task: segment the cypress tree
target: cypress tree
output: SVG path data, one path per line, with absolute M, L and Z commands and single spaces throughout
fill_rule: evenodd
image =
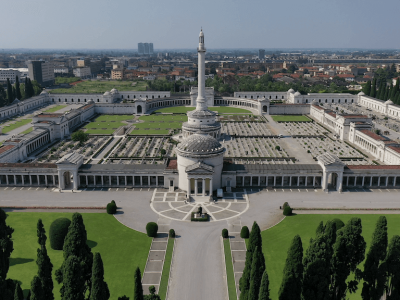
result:
M 316 238 L 310 240 L 310 245 L 303 260 L 304 270 L 302 298 L 304 300 L 329 300 L 330 267 L 330 261 L 332 253 L 332 249 L 328 246 L 326 234 L 320 234 L 316 236 Z
M 386 300 L 395 300 L 400 299 L 400 236 L 396 235 L 392 237 L 392 238 L 388 247 L 387 254 L 384 263 L 386 274 L 387 281 L 385 286 Z
M 371 90 L 370 96 L 374 98 L 376 97 L 376 78 L 373 78 Z
M 261 284 L 261 280 L 264 272 L 265 270 L 265 261 L 264 256 L 262 252 L 262 250 L 257 247 L 256 248 L 253 255 L 251 272 L 250 279 L 250 286 L 248 296 L 248 300 L 258 299 Z
M 246 252 L 245 268 L 244 268 L 242 276 L 239 281 L 239 289 L 241 292 L 240 296 L 240 300 L 247 300 L 248 296 L 248 292 L 250 287 L 250 281 L 252 261 L 253 255 L 256 248 L 262 249 L 262 245 L 261 232 L 258 224 L 254 221 L 250 234 L 249 241 L 249 245 Z
M 385 101 L 388 100 L 389 96 L 389 89 L 387 86 L 385 89 L 385 93 L 383 101 L 384 99 Z
M 393 101 L 395 104 L 399 104 L 400 102 L 400 93 L 398 90 L 396 93 L 395 100 Z
M 18 282 L 17 282 L 15 286 L 14 300 L 24 300 L 23 292 Z
M 40 247 L 37 251 L 37 260 L 36 262 L 38 266 L 38 276 L 42 284 L 42 290 L 44 297 L 43 299 L 50 300 L 54 300 L 53 289 L 54 285 L 53 283 L 52 274 L 53 266 L 48 255 L 46 247 L 46 242 L 47 238 L 46 236 L 44 227 L 41 219 L 39 219 L 37 225 L 37 230 L 38 242 Z
M 25 97 L 26 99 L 30 97 L 29 92 L 29 88 L 28 79 L 29 78 L 25 77 L 24 91 Z
M 371 93 L 371 82 L 369 79 L 364 87 L 363 91 L 365 95 L 369 96 Z
M 75 255 L 70 255 L 67 259 L 63 264 L 65 266 L 64 271 L 61 292 L 61 300 L 85 300 L 85 295 L 84 291 L 86 290 L 85 286 L 84 273 L 84 267 L 79 259 Z
M 29 98 L 34 96 L 34 91 L 32 83 L 30 79 L 28 79 L 29 95 L 28 93 L 29 97 Z
M 16 92 L 16 99 L 17 97 L 20 101 L 22 98 L 22 97 L 21 93 L 19 79 L 17 75 L 16 78 L 15 88 Z
M 110 298 L 110 294 L 107 283 L 104 280 L 104 271 L 103 264 L 100 253 L 95 253 L 93 259 L 92 280 L 91 296 L 90 299 L 93 300 L 107 300 Z
M 87 235 L 85 227 L 83 220 L 82 215 L 78 213 L 74 213 L 72 217 L 72 221 L 69 227 L 68 232 L 65 238 L 63 249 L 63 253 L 64 261 L 61 267 L 56 272 L 56 279 L 58 283 L 64 283 L 63 279 L 65 272 L 69 272 L 68 268 L 72 265 L 66 263 L 71 255 L 76 258 L 79 262 L 81 266 L 80 275 L 84 283 L 84 289 L 81 294 L 85 295 L 88 290 L 90 295 L 92 271 L 93 255 L 90 248 L 87 244 Z
M 294 238 L 288 251 L 287 257 L 285 265 L 283 272 L 283 277 L 278 296 L 278 300 L 300 300 L 301 296 L 303 277 L 303 265 L 302 261 L 303 257 L 303 251 L 302 242 L 300 236 L 296 235 Z
M 134 277 L 134 295 L 133 300 L 142 300 L 144 299 L 143 294 L 143 289 L 141 281 L 141 273 L 139 267 L 137 267 Z
M 316 235 L 318 235 L 324 233 L 324 228 L 323 221 L 321 221 L 318 226 L 316 230 Z
M 379 300 L 383 294 L 385 284 L 386 276 L 382 263 L 386 257 L 387 246 L 388 244 L 387 225 L 387 221 L 385 216 L 381 216 L 378 220 L 376 226 L 374 233 L 373 233 L 371 245 L 369 250 L 364 264 L 363 279 L 364 281 L 361 295 L 363 300 Z
M 262 277 L 261 282 L 261 286 L 260 288 L 258 300 L 271 300 L 270 295 L 269 284 L 269 280 L 267 272 L 267 270 L 265 270 Z M 295 298 L 290 298 L 293 299 L 297 299 Z
M 0 282 L 5 281 L 7 274 L 9 270 L 10 259 L 11 253 L 14 251 L 13 246 L 12 235 L 15 230 L 6 224 L 6 220 L 7 216 L 5 212 L 0 208 Z
M 42 285 L 40 280 L 38 276 L 35 275 L 31 283 L 30 296 L 30 300 L 43 300 L 45 299 L 43 294 Z
M 361 219 L 357 218 L 351 218 L 345 226 L 337 232 L 337 236 L 335 244 L 333 246 L 333 253 L 331 263 L 331 270 L 330 289 L 331 299 L 346 299 L 346 292 L 354 293 L 357 289 L 360 271 L 357 267 L 364 259 L 365 255 L 365 250 L 366 244 L 362 235 L 362 230 Z M 352 271 L 355 275 L 355 279 L 350 281 L 346 281 Z
M 13 93 L 12 86 L 10 82 L 9 78 L 7 78 L 7 100 L 8 100 L 6 104 L 7 105 L 12 104 L 10 103 L 14 100 L 13 97 Z

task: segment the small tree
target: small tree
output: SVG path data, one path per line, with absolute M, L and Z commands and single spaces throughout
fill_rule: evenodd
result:
M 158 227 L 157 223 L 153 222 L 149 222 L 146 226 L 146 230 L 147 234 L 149 237 L 153 237 L 153 238 L 157 236 L 158 228 Z
M 79 142 L 80 144 L 81 145 L 89 139 L 89 134 L 82 131 L 83 130 L 79 130 L 75 132 L 71 135 L 72 140 L 76 142 Z
M 229 237 L 228 230 L 227 229 L 223 229 L 222 232 L 222 237 L 225 239 Z
M 50 241 L 51 248 L 55 250 L 62 250 L 63 248 L 65 238 L 68 232 L 68 229 L 71 223 L 70 219 L 64 218 L 58 218 L 51 224 L 49 233 Z
M 109 289 L 107 284 L 104 280 L 104 269 L 103 264 L 100 253 L 95 253 L 93 260 L 92 279 L 92 286 L 91 291 L 90 300 L 107 300 L 110 298 L 110 294 Z
M 115 202 L 108 203 L 107 206 L 107 213 L 110 214 L 115 214 L 117 211 L 117 207 L 115 201 L 113 200 Z
M 170 229 L 169 232 L 169 238 L 175 238 L 175 233 L 174 229 Z
M 266 270 L 265 270 L 262 277 L 261 282 L 260 290 L 259 293 L 258 300 L 271 300 L 270 296 L 269 281 L 268 275 Z
M 166 150 L 165 149 L 161 149 L 160 153 L 162 153 L 160 154 L 164 156 L 166 154 Z
M 243 226 L 240 233 L 240 237 L 244 239 L 248 239 L 249 237 L 249 230 L 247 226 Z
M 156 294 L 156 288 L 154 286 L 150 286 L 149 289 L 149 293 L 151 294 L 144 296 L 144 300 L 161 300 L 161 297 L 160 296 Z
M 288 204 L 288 207 L 287 205 L 283 211 L 283 215 L 287 216 L 291 216 L 292 214 L 292 209 Z
M 139 267 L 137 267 L 134 277 L 134 295 L 133 300 L 144 300 L 143 293 L 143 289 L 141 281 L 141 273 Z

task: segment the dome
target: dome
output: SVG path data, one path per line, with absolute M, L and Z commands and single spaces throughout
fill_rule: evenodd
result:
M 297 91 L 298 92 L 294 93 L 294 96 L 302 96 L 300 95 L 302 94 Z
M 224 152 L 225 148 L 214 138 L 207 134 L 200 134 L 196 133 L 188 137 L 175 148 L 180 152 L 191 153 L 195 154 L 210 154 Z
M 91 98 L 88 102 L 88 104 L 93 104 L 94 102 Z
M 208 110 L 192 110 L 194 111 L 190 111 L 187 113 L 188 117 L 192 118 L 196 118 L 209 117 L 216 116 L 216 113 L 212 111 Z
M 394 104 L 393 101 L 391 101 L 390 99 L 386 101 L 385 104 L 388 105 L 393 105 Z
M 295 92 L 292 88 L 288 90 L 288 93 L 294 93 Z
M 360 96 L 364 96 L 365 94 L 365 93 L 361 91 L 361 92 L 357 94 Z
M 117 93 L 118 93 L 118 90 L 114 88 L 111 90 L 111 92 L 112 94 Z
M 313 99 L 312 102 L 313 105 L 318 105 L 318 101 L 315 99 Z
M 44 90 L 39 94 L 42 95 L 47 95 L 48 94 L 46 90 Z
M 107 96 L 111 94 L 110 93 L 109 91 L 106 91 L 103 95 Z

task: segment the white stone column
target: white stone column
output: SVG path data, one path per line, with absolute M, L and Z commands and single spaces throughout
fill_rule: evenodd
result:
M 45 184 L 47 187 L 48 184 L 47 175 L 43 175 L 45 176 Z M 23 180 L 22 178 L 22 183 L 23 181 Z M 21 177 L 23 178 L 23 176 Z
M 73 184 L 74 187 L 73 188 L 74 190 L 78 190 L 79 184 L 78 172 L 76 170 L 73 174 L 74 181 Z
M 362 180 L 362 186 L 364 186 L 365 175 L 364 177 L 363 175 Z
M 276 176 L 274 176 L 274 185 L 273 185 L 275 188 L 276 184 Z
M 198 194 L 198 180 L 196 177 L 195 182 L 195 196 L 199 195 Z
M 203 178 L 202 181 L 202 196 L 205 196 L 205 178 Z
M 289 176 L 289 185 L 291 188 L 292 184 L 292 176 Z
M 338 192 L 342 192 L 342 185 L 343 179 L 343 175 L 341 172 L 339 175 L 338 173 L 337 182 L 337 186 L 336 188 Z
M 356 186 L 357 180 L 357 176 L 355 176 L 354 185 L 355 186 Z
M 313 180 L 313 185 L 315 188 L 315 184 L 316 178 L 314 175 Z
M 212 195 L 213 191 L 213 181 L 211 176 L 210 181 L 210 197 Z
M 188 185 L 187 190 L 187 195 L 190 196 L 191 194 L 191 180 L 192 179 L 188 178 L 188 183 L 187 181 Z
M 24 179 L 24 175 L 21 175 L 22 183 L 22 185 L 25 185 Z

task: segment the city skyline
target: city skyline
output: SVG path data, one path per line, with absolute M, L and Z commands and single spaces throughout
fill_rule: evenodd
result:
M 396 38 L 397 19 L 396 12 L 400 10 L 400 1 L 386 0 L 377 5 L 370 0 L 364 1 L 359 0 L 350 2 L 342 0 L 323 2 L 312 0 L 301 2 L 289 0 L 284 3 L 267 4 L 259 0 L 247 1 L 245 6 L 243 1 L 221 1 L 217 3 L 207 0 L 200 3 L 192 3 L 189 9 L 182 0 L 175 0 L 149 5 L 145 3 L 131 3 L 124 0 L 118 1 L 123 10 L 115 10 L 115 4 L 105 0 L 80 2 L 73 0 L 63 10 L 61 16 L 67 16 L 70 22 L 60 22 L 59 6 L 48 0 L 43 0 L 33 3 L 21 0 L 9 3 L 8 12 L 0 21 L 3 28 L 13 28 L 4 32 L 0 49 L 28 48 L 39 49 L 136 49 L 139 42 L 150 41 L 157 45 L 156 49 L 191 49 L 197 42 L 187 37 L 193 36 L 201 27 L 208 33 L 208 44 L 211 49 L 244 49 L 248 48 L 283 49 L 341 48 L 374 49 L 400 49 L 399 43 Z M 140 10 L 141 14 L 134 14 L 134 23 L 131 14 Z M 38 18 L 39 12 L 44 17 Z M 379 20 L 384 16 L 385 22 Z M 36 26 L 25 26 L 32 23 Z

